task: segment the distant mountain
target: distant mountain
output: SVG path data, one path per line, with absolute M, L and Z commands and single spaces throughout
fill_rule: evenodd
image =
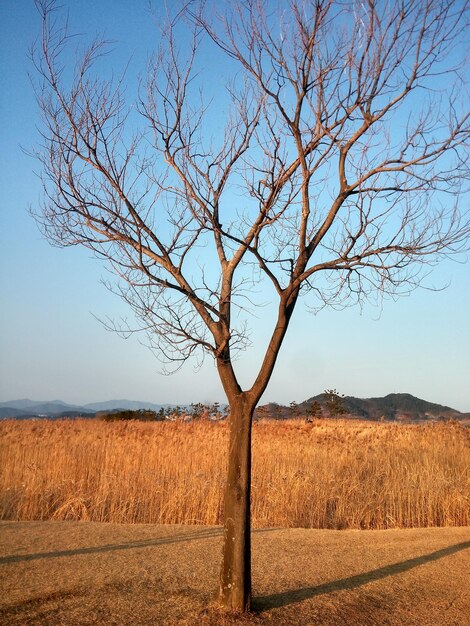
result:
M 113 400 L 102 402 L 86 404 L 82 409 L 95 412 L 101 411 L 128 410 L 149 409 L 158 412 L 161 408 L 165 408 L 171 405 L 166 404 L 156 404 L 148 402 L 136 401 L 124 400 Z
M 10 407 L 2 406 L 0 406 L 0 419 L 7 418 L 19 418 L 23 417 L 27 415 L 27 411 Z
M 455 419 L 459 420 L 470 419 L 470 413 L 462 413 L 449 407 L 429 402 L 413 396 L 407 393 L 400 393 L 396 394 L 389 394 L 384 397 L 367 398 L 363 399 L 350 396 L 342 397 L 342 404 L 345 412 L 343 417 L 357 418 L 369 420 L 406 421 L 419 421 L 445 419 Z M 327 397 L 325 393 L 312 397 L 293 408 L 275 404 L 269 404 L 257 409 L 257 415 L 281 419 L 297 416 L 305 416 L 311 412 L 311 408 L 314 403 L 320 406 L 323 417 L 330 417 L 327 405 Z
M 67 412 L 68 413 L 74 412 L 79 413 L 87 412 L 83 407 L 76 405 L 70 405 L 66 403 L 59 401 L 53 401 L 49 402 L 44 402 L 36 404 L 27 409 L 28 413 L 33 412 L 36 414 L 51 415 Z
M 28 413 L 32 411 L 36 413 L 56 413 L 64 411 L 71 411 L 78 410 L 83 411 L 84 407 L 67 403 L 60 400 L 44 401 L 37 401 L 26 399 L 20 399 L 22 400 L 17 400 L 0 403 L 0 408 L 11 408 L 23 411 L 23 412 Z
M 148 403 L 150 402 L 122 400 L 112 400 L 105 402 L 91 403 L 84 406 L 69 404 L 59 400 L 51 401 L 37 401 L 25 399 L 0 403 L 0 419 L 12 418 L 23 419 L 34 417 L 44 417 L 53 418 L 74 417 L 78 416 L 85 417 L 94 417 L 97 412 L 110 412 L 118 410 L 128 410 L 149 409 L 157 412 L 162 408 L 175 405 Z
M 59 400 L 49 401 L 37 401 L 25 399 L 0 403 L 0 418 L 17 418 L 42 417 L 52 417 L 56 418 L 72 416 L 93 416 L 94 412 L 88 410 L 81 406 L 67 403 Z
M 5 402 L 0 402 L 0 408 L 6 407 L 15 409 L 28 411 L 29 409 L 38 405 L 47 403 L 50 404 L 59 404 L 69 406 L 68 404 L 63 402 L 59 400 L 53 401 L 41 401 L 26 399 L 21 399 Z

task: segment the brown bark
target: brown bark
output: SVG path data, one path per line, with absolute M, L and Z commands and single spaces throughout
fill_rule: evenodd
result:
M 257 378 L 251 390 L 242 392 L 232 367 L 228 343 L 221 352 L 217 364 L 220 377 L 230 403 L 230 423 L 227 479 L 225 491 L 224 516 L 224 536 L 223 553 L 218 600 L 225 609 L 243 612 L 251 610 L 251 520 L 250 516 L 251 498 L 251 443 L 252 421 L 254 410 L 271 377 L 277 357 L 298 297 L 298 291 L 284 294 L 278 312 L 278 321 L 273 332 L 266 355 Z
M 218 601 L 224 608 L 242 612 L 251 610 L 251 552 L 250 529 L 251 455 L 251 432 L 254 407 L 245 394 L 241 394 L 231 402 L 228 466 L 228 473 L 225 494 L 224 517 L 224 542 Z

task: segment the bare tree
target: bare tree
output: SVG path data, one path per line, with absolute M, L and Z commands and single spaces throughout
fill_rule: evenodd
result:
M 130 107 L 123 80 L 101 80 L 94 64 L 107 49 L 104 41 L 93 41 L 74 68 L 67 66 L 67 48 L 73 43 L 50 0 L 36 0 L 43 19 L 42 37 L 32 54 L 38 71 L 37 92 L 44 125 L 38 156 L 42 163 L 44 202 L 37 216 L 49 240 L 60 246 L 83 244 L 105 260 L 119 277 L 120 293 L 133 309 L 154 346 L 168 362 L 182 363 L 194 353 L 212 355 L 230 406 L 229 464 L 225 496 L 224 541 L 219 600 L 228 609 L 247 610 L 251 607 L 250 522 L 251 430 L 253 412 L 269 381 L 300 294 L 311 294 L 311 307 L 341 307 L 377 294 L 401 294 L 419 285 L 424 271 L 444 256 L 464 250 L 470 233 L 468 214 L 458 206 L 467 170 L 465 144 L 469 135 L 468 114 L 464 111 L 461 37 L 465 26 L 466 2 L 449 0 L 345 1 L 335 0 L 225 3 L 189 3 L 167 19 L 158 52 L 150 59 L 146 84 Z M 249 313 L 257 303 L 253 285 L 265 280 L 277 305 L 277 317 L 257 376 L 249 389 L 241 389 L 234 366 L 234 353 L 247 347 Z M 214 107 L 200 96 L 208 87 L 197 53 L 211 45 L 234 75 Z M 210 121 L 226 111 L 225 129 L 217 133 Z

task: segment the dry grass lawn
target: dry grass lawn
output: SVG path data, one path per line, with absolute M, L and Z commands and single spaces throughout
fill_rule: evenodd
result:
M 470 624 L 470 588 L 467 581 L 470 568 L 470 528 L 450 528 L 371 531 L 295 529 L 260 529 L 253 532 L 255 613 L 249 617 L 225 616 L 209 605 L 216 587 L 221 548 L 221 529 L 217 527 L 146 525 L 122 525 L 88 522 L 1 522 L 0 527 L 1 602 L 0 623 L 11 626 L 84 626 L 88 625 L 119 626 L 169 626 L 178 624 L 188 626 L 260 625 L 299 626 L 307 625 L 326 626 L 346 625 L 363 626 L 466 626 Z

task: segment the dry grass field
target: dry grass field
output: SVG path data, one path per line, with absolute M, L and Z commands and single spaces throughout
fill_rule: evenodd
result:
M 455 423 L 412 425 L 336 420 L 317 421 L 311 424 L 293 420 L 284 422 L 260 421 L 253 426 L 253 528 L 292 527 L 335 529 L 378 529 L 470 525 L 470 429 Z M 117 523 L 190 524 L 216 525 L 221 524 L 227 438 L 227 424 L 207 422 L 103 422 L 95 420 L 29 421 L 0 421 L 0 520 L 82 520 Z

